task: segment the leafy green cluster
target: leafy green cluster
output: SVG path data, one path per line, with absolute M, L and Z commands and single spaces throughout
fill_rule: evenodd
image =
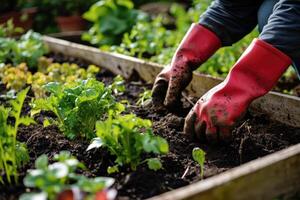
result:
M 0 106 L 0 173 L 5 173 L 8 183 L 12 183 L 13 179 L 17 184 L 18 180 L 18 168 L 29 160 L 27 149 L 25 144 L 20 142 L 16 139 L 18 127 L 22 124 L 27 125 L 34 123 L 34 120 L 27 116 L 21 116 L 21 112 L 25 98 L 29 88 L 27 88 L 16 95 L 16 99 L 10 101 L 11 108 L 5 108 L 4 106 Z M 14 124 L 12 125 L 9 124 L 8 119 L 9 116 L 14 118 Z M 2 180 L 2 176 L 0 176 L 0 182 L 4 185 L 4 181 Z
M 151 21 L 147 18 L 142 18 L 137 21 L 136 25 L 132 28 L 131 32 L 124 34 L 121 44 L 116 46 L 112 46 L 109 50 L 124 54 L 137 57 L 139 58 L 150 57 L 160 54 L 162 49 L 167 48 L 172 44 L 168 43 L 173 40 L 172 32 L 166 29 L 162 24 L 163 19 L 162 17 L 158 17 Z
M 78 65 L 70 63 L 61 63 L 63 64 L 56 63 L 52 63 L 52 60 L 44 57 L 38 58 L 38 71 L 34 73 L 30 71 L 25 63 L 22 63 L 16 66 L 13 66 L 9 64 L 0 64 L 0 78 L 1 82 L 5 84 L 7 89 L 18 91 L 22 89 L 27 85 L 31 85 L 31 88 L 36 98 L 40 98 L 45 96 L 45 91 L 42 86 L 50 82 L 70 83 L 80 79 L 82 80 L 95 77 L 96 73 L 98 73 L 100 69 L 94 65 L 89 65 L 87 69 L 81 68 Z
M 82 39 L 89 42 L 94 45 L 108 45 L 119 44 L 122 39 L 123 34 L 130 31 L 135 24 L 137 19 L 142 15 L 140 11 L 133 9 L 133 4 L 131 0 L 101 0 L 96 3 L 92 5 L 88 11 L 84 13 L 83 17 L 94 24 L 87 32 L 82 35 Z
M 125 115 L 120 115 L 112 117 L 111 114 L 106 121 L 98 121 L 96 125 L 96 131 L 97 138 L 95 138 L 88 148 L 88 150 L 95 148 L 104 147 L 108 149 L 111 154 L 117 157 L 115 161 L 116 165 L 108 168 L 108 173 L 118 172 L 118 166 L 130 165 L 132 170 L 136 170 L 137 166 L 145 162 L 147 162 L 149 168 L 155 170 L 161 169 L 162 165 L 158 158 L 152 158 L 142 161 L 142 154 L 145 153 L 164 154 L 168 153 L 169 149 L 167 141 L 159 136 L 155 136 L 152 132 L 151 127 L 151 120 L 144 120 L 135 116 L 134 114 L 129 114 Z
M 74 157 L 68 151 L 62 151 L 58 154 L 54 155 L 54 159 L 56 162 L 52 164 L 49 164 L 48 157 L 45 155 L 40 155 L 35 162 L 35 168 L 37 169 L 30 170 L 24 179 L 24 184 L 26 187 L 35 188 L 41 191 L 37 193 L 26 193 L 21 196 L 19 200 L 44 199 L 55 200 L 58 194 L 66 190 L 71 189 L 79 189 L 79 191 L 88 193 L 91 197 L 101 190 L 111 187 L 114 182 L 113 178 L 104 177 L 88 178 L 83 175 L 76 174 L 76 170 L 81 169 L 85 169 L 85 166 Z
M 80 138 L 92 139 L 96 135 L 94 133 L 96 121 L 104 118 L 110 109 L 116 113 L 122 112 L 125 107 L 121 104 L 116 102 L 110 87 L 106 87 L 103 83 L 91 78 L 92 79 L 82 80 L 67 84 L 63 84 L 56 82 L 52 82 L 45 85 L 44 87 L 51 95 L 48 97 L 34 100 L 32 104 L 32 114 L 36 114 L 42 110 L 52 111 L 57 116 L 57 120 L 49 119 L 51 123 L 56 123 L 67 137 L 71 139 Z M 45 124 L 49 124 L 48 120 Z
M 47 53 L 47 49 L 45 45 L 42 40 L 42 36 L 38 33 L 34 32 L 30 30 L 26 34 L 22 35 L 20 39 L 9 38 L 5 37 L 0 37 L 0 63 L 12 63 L 15 65 L 19 64 L 23 62 L 27 63 L 30 68 L 34 68 L 37 67 L 38 58 Z

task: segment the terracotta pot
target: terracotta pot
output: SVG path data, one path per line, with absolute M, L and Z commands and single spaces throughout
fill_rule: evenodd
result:
M 15 26 L 16 27 L 21 27 L 26 31 L 32 28 L 34 15 L 37 11 L 37 9 L 35 8 L 29 8 L 19 11 L 11 11 L 0 15 L 0 24 L 6 23 L 9 19 L 12 19 Z M 25 13 L 27 16 L 26 20 L 23 20 L 22 17 Z
M 72 15 L 74 16 L 60 16 L 56 17 L 56 22 L 61 32 L 74 31 L 83 30 L 85 27 L 85 22 L 82 17 L 77 15 Z

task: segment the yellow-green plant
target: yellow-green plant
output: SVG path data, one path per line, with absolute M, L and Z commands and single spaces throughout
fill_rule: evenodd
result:
M 202 179 L 204 174 L 204 169 L 205 157 L 206 153 L 201 149 L 199 147 L 195 147 L 192 152 L 192 156 L 195 161 L 200 165 L 200 175 Z
M 25 98 L 29 88 L 27 88 L 17 94 L 16 99 L 10 101 L 11 108 L 7 108 L 3 106 L 0 106 L 0 171 L 2 175 L 3 171 L 6 175 L 7 183 L 12 183 L 12 179 L 16 184 L 18 181 L 18 168 L 22 165 L 29 160 L 27 149 L 25 144 L 20 142 L 16 140 L 18 128 L 20 124 L 28 125 L 32 123 L 35 123 L 34 120 L 27 116 L 21 116 L 21 112 Z M 13 117 L 15 123 L 11 124 L 9 123 L 8 117 Z M 2 176 L 0 176 L 0 182 L 4 184 L 4 180 L 2 180 Z
M 31 83 L 31 77 L 32 75 L 30 71 L 28 71 L 28 68 L 26 64 L 24 63 L 22 63 L 14 67 L 15 66 L 10 65 L 4 65 L 0 66 L 0 76 L 2 83 L 6 84 L 6 88 L 16 90 L 14 91 L 19 91 L 24 88 L 25 88 L 26 85 Z
M 89 78 L 93 78 L 100 70 L 100 68 L 94 65 L 89 65 L 87 69 L 81 68 L 76 64 L 65 63 L 61 64 L 57 63 L 54 63 L 49 59 L 43 57 L 39 59 L 38 72 L 33 73 L 29 71 L 26 63 L 22 63 L 16 66 L 2 64 L 0 67 L 0 76 L 1 82 L 5 84 L 7 89 L 11 89 L 15 91 L 19 91 L 29 85 L 33 86 L 31 88 L 36 98 L 40 98 L 45 96 L 45 90 L 42 86 L 50 82 L 71 83 L 77 80 L 83 80 Z

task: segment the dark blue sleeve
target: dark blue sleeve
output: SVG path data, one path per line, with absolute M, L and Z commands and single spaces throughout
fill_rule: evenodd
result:
M 260 34 L 259 38 L 274 46 L 286 54 L 290 57 L 295 61 L 300 61 L 300 0 L 280 0 L 274 7 L 273 12 L 269 18 L 267 23 L 264 27 L 261 34 Z
M 254 29 L 257 24 L 257 12 L 263 0 L 215 0 L 205 13 L 200 17 L 199 23 L 209 29 L 213 31 L 221 40 L 223 46 L 231 45 L 236 42 L 242 38 Z

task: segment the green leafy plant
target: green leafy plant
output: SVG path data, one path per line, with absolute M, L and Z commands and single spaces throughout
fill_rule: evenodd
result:
M 0 37 L 10 37 L 14 35 L 23 33 L 24 30 L 20 27 L 15 27 L 13 23 L 13 20 L 11 19 L 9 19 L 6 23 L 2 24 L 0 24 Z
M 169 47 L 168 42 L 170 41 L 170 37 L 172 37 L 171 32 L 166 29 L 162 24 L 163 17 L 157 17 L 153 20 L 145 19 L 139 19 L 136 24 L 129 33 L 125 33 L 123 37 L 121 45 L 111 47 L 111 50 L 124 54 L 141 58 L 146 57 L 150 57 L 156 55 L 160 53 L 162 49 Z
M 139 98 L 137 102 L 136 103 L 137 105 L 144 106 L 144 105 L 146 102 L 146 101 L 151 99 L 152 97 L 152 91 L 150 90 L 146 90 L 144 87 L 144 92 L 143 92 L 139 94 Z
M 47 49 L 45 45 L 42 40 L 42 36 L 38 33 L 34 32 L 30 30 L 26 34 L 22 35 L 20 39 L 16 39 L 3 37 L 0 37 L 0 63 L 12 63 L 15 65 L 19 64 L 23 62 L 27 63 L 30 69 L 31 68 L 36 68 L 37 66 L 38 58 L 47 53 Z
M 93 79 L 87 79 L 63 85 L 63 84 L 56 82 L 52 82 L 45 85 L 44 88 L 52 94 L 46 98 L 36 99 L 32 104 L 32 114 L 36 114 L 42 110 L 52 111 L 58 118 L 52 122 L 58 125 L 63 132 L 68 138 L 73 139 L 76 137 L 80 137 L 88 139 L 95 137 L 95 133 L 94 133 L 96 121 L 105 118 L 109 110 L 111 110 L 116 113 L 122 112 L 125 107 L 121 104 L 116 102 L 111 89 L 105 86 L 104 84 Z
M 197 147 L 193 149 L 192 154 L 193 159 L 200 165 L 200 172 L 201 170 L 200 175 L 202 179 L 204 174 L 204 169 L 205 157 L 206 153 L 201 149 Z
M 29 160 L 27 149 L 25 144 L 20 142 L 16 140 L 18 128 L 20 124 L 28 125 L 32 123 L 35 123 L 34 120 L 27 116 L 21 116 L 21 112 L 25 98 L 29 88 L 27 88 L 17 94 L 16 99 L 10 101 L 11 108 L 5 108 L 4 106 L 0 106 L 0 172 L 5 172 L 8 183 L 12 183 L 12 177 L 14 178 L 14 182 L 17 183 L 18 181 L 18 168 Z M 13 117 L 14 121 L 13 125 L 9 124 L 8 117 Z M 0 176 L 0 182 L 3 183 L 2 176 Z
M 129 114 L 127 115 L 120 115 L 113 117 L 110 115 L 107 120 L 103 121 L 98 121 L 96 125 L 96 131 L 97 138 L 94 139 L 90 145 L 87 150 L 95 148 L 104 147 L 108 149 L 111 154 L 117 157 L 115 161 L 116 165 L 112 166 L 107 169 L 109 173 L 117 172 L 120 166 L 126 165 L 130 165 L 132 170 L 136 170 L 137 166 L 145 162 L 147 162 L 149 168 L 155 170 L 161 169 L 162 165 L 159 159 L 153 158 L 142 160 L 142 154 L 145 153 L 164 154 L 168 153 L 169 149 L 167 141 L 159 136 L 155 136 L 152 132 L 151 127 L 151 120 L 144 120 L 135 116 L 134 114 Z
M 94 196 L 96 192 L 109 188 L 114 182 L 113 178 L 104 177 L 88 178 L 83 175 L 76 174 L 76 170 L 81 169 L 85 169 L 85 166 L 74 157 L 68 151 L 62 151 L 58 154 L 54 155 L 54 160 L 57 161 L 50 165 L 46 155 L 40 155 L 35 162 L 35 169 L 29 170 L 28 173 L 24 179 L 24 184 L 26 187 L 39 189 L 41 191 L 37 193 L 27 193 L 23 194 L 20 198 L 21 200 L 38 199 L 44 199 L 55 200 L 58 194 L 66 190 L 71 189 L 79 189 L 79 191 L 88 193 L 90 197 Z
M 96 3 L 92 5 L 88 11 L 83 14 L 83 17 L 94 24 L 87 32 L 82 35 L 82 39 L 89 42 L 94 45 L 100 45 L 98 46 L 106 45 L 120 44 L 123 34 L 130 31 L 135 24 L 137 19 L 143 15 L 140 11 L 133 9 L 134 6 L 131 0 L 101 0 Z
M 113 82 L 109 87 L 113 92 L 115 95 L 119 95 L 123 93 L 126 89 L 124 83 L 125 82 L 123 78 L 121 77 L 123 76 L 117 75 L 113 80 Z
M 24 63 L 22 63 L 14 67 L 15 66 L 10 65 L 0 64 L 0 74 L 1 82 L 6 85 L 7 90 L 8 89 L 11 89 L 17 91 L 21 91 L 19 90 L 24 89 L 27 84 L 30 84 L 30 80 L 32 75 L 30 71 L 28 71 L 28 68 L 26 64 Z

